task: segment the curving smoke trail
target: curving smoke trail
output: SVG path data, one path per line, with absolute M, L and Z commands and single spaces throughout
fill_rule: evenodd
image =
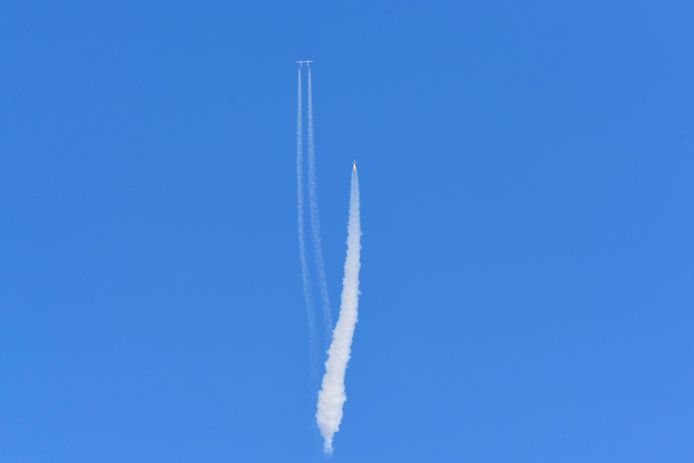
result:
M 308 127 L 307 131 L 308 137 L 308 188 L 311 225 L 311 229 L 313 240 L 314 259 L 318 277 L 319 287 L 322 302 L 324 325 L 326 340 L 330 337 L 330 333 L 332 329 L 332 314 L 330 305 L 328 288 L 322 249 L 322 244 L 320 227 L 318 197 L 316 179 L 316 165 L 313 122 L 312 76 L 310 67 L 308 67 Z
M 352 174 L 346 259 L 344 266 L 343 286 L 339 316 L 328 353 L 328 358 L 325 364 L 326 369 L 318 399 L 316 418 L 320 431 L 324 439 L 324 451 L 328 454 L 332 453 L 333 436 L 339 429 L 343 414 L 343 406 L 346 399 L 344 383 L 347 365 L 350 357 L 351 346 L 358 315 L 359 285 L 361 238 L 359 185 L 357 172 L 355 163 Z
M 306 250 L 304 218 L 304 192 L 303 169 L 303 138 L 302 115 L 302 79 L 301 70 L 299 67 L 298 72 L 297 103 L 296 151 L 296 171 L 297 193 L 297 219 L 299 250 L 301 267 L 304 298 L 308 322 L 310 357 L 311 371 L 315 368 L 316 349 L 315 338 L 315 317 L 312 297 L 311 294 L 311 285 L 306 254 Z

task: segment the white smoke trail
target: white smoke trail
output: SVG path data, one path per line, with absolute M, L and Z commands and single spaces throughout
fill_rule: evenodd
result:
M 343 414 L 343 406 L 346 399 L 344 382 L 346 370 L 350 355 L 352 341 L 358 314 L 359 282 L 361 238 L 360 215 L 360 205 L 358 176 L 355 165 L 352 174 L 347 246 L 340 311 L 325 365 L 326 369 L 318 399 L 316 418 L 320 431 L 324 439 L 324 451 L 328 454 L 332 453 L 332 444 L 334 435 L 339 429 Z
M 318 197 L 316 179 L 316 165 L 313 120 L 312 76 L 310 65 L 308 71 L 308 181 L 308 188 L 311 223 L 311 228 L 313 240 L 314 257 L 317 273 L 323 309 L 323 314 L 326 343 L 332 329 L 332 318 L 327 281 L 324 262 L 322 251 L 322 245 L 320 227 Z
M 304 192 L 303 169 L 303 138 L 302 115 L 302 79 L 301 70 L 299 67 L 298 72 L 297 103 L 296 151 L 296 171 L 297 193 L 297 219 L 299 250 L 301 267 L 304 298 L 307 315 L 308 323 L 310 358 L 311 371 L 315 369 L 316 348 L 315 339 L 315 317 L 312 297 L 312 293 L 306 254 L 305 232 L 304 221 Z

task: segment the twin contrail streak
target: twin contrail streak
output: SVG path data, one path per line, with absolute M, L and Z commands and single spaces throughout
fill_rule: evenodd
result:
M 308 127 L 307 131 L 308 135 L 308 187 L 311 227 L 315 265 L 316 267 L 323 310 L 324 325 L 326 340 L 329 339 L 332 328 L 332 317 L 330 305 L 328 288 L 322 249 L 319 214 L 318 197 L 316 179 L 316 167 L 313 120 L 312 76 L 310 67 L 308 67 Z
M 351 346 L 358 315 L 360 256 L 361 245 L 360 240 L 361 236 L 358 174 L 355 165 L 352 173 L 346 260 L 344 266 L 343 286 L 339 316 L 328 353 L 328 358 L 325 364 L 326 369 L 318 399 L 316 418 L 320 431 L 324 439 L 324 449 L 327 454 L 332 453 L 333 436 L 339 429 L 343 414 L 343 405 L 346 400 L 344 380 L 347 366 L 350 356 Z
M 311 369 L 315 368 L 315 319 L 310 279 L 306 254 L 305 232 L 304 221 L 304 192 L 303 169 L 303 138 L 302 115 L 302 79 L 300 68 L 298 72 L 297 104 L 296 153 L 296 171 L 297 193 L 297 221 L 300 261 L 301 265 L 303 289 L 305 305 L 307 314 L 311 362 Z
M 332 340 L 329 347 L 317 405 L 316 420 L 324 441 L 324 451 L 328 454 L 332 453 L 334 435 L 339 429 L 343 415 L 343 407 L 346 400 L 345 389 L 345 376 L 358 314 L 361 238 L 359 184 L 356 163 L 352 170 L 347 245 L 339 317 L 333 332 L 328 288 L 322 249 L 316 179 L 316 164 L 313 119 L 312 75 L 308 66 L 307 111 L 308 198 L 314 259 L 323 309 L 323 318 L 327 342 L 332 332 Z M 300 60 L 298 65 L 296 151 L 297 209 L 298 236 L 303 287 L 308 323 L 312 372 L 316 359 L 315 317 L 307 255 L 304 216 L 304 176 L 302 108 L 302 65 L 310 65 L 311 60 Z

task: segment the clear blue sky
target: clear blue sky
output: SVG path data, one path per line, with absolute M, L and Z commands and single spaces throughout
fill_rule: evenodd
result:
M 296 237 L 294 155 L 296 58 L 314 58 L 316 137 L 324 250 L 332 299 L 337 304 L 344 255 L 350 168 L 355 157 L 360 165 L 363 235 L 362 302 L 347 383 L 348 399 L 333 462 L 694 462 L 694 89 L 694 6 L 688 1 L 375 2 L 371 1 L 255 2 L 38 2 L 9 0 L 0 5 L 0 456 L 2 463 L 322 462 L 321 440 L 313 420 L 315 401 L 308 373 L 308 346 Z

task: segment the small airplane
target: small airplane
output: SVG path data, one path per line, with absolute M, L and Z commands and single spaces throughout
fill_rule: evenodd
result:
M 309 65 L 314 61 L 312 60 L 299 60 L 295 62 L 300 66 L 304 65 L 304 64 L 308 66 Z

